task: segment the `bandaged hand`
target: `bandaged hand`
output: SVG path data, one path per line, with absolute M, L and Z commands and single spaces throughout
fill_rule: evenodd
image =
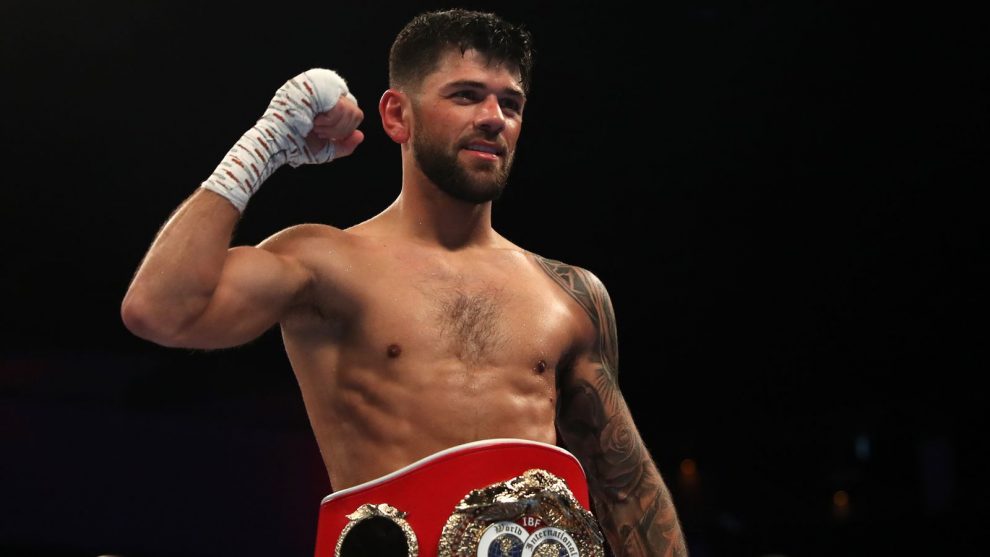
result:
M 351 153 L 364 135 L 355 129 L 363 117 L 356 100 L 349 92 L 345 81 L 337 73 L 327 69 L 315 68 L 302 73 L 286 82 L 276 93 L 262 117 L 232 147 L 213 173 L 201 186 L 225 197 L 242 213 L 249 199 L 278 168 L 287 163 L 294 167 L 306 164 L 321 164 Z M 316 130 L 344 135 L 341 142 L 325 141 L 311 134 L 319 122 L 321 126 Z M 333 119 L 333 126 L 325 126 L 327 119 Z
M 306 137 L 306 145 L 311 153 L 318 153 L 327 148 L 326 142 L 332 142 L 335 153 L 334 158 L 340 158 L 350 155 L 364 139 L 364 133 L 357 129 L 363 119 L 363 113 L 348 95 L 340 99 L 336 107 L 330 111 L 319 114 L 314 118 L 314 127 Z

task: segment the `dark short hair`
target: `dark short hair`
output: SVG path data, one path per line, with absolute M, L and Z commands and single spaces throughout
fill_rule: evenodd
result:
M 469 49 L 473 49 L 488 57 L 489 61 L 507 62 L 519 68 L 522 90 L 528 94 L 532 76 L 533 58 L 532 36 L 523 26 L 510 23 L 492 13 L 473 11 L 458 8 L 444 11 L 425 12 L 415 17 L 400 31 L 391 47 L 389 55 L 389 87 L 417 91 L 425 78 L 436 69 L 443 54 L 450 48 L 458 48 L 462 54 Z

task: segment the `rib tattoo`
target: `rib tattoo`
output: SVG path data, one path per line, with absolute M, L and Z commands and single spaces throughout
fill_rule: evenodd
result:
M 595 347 L 582 360 L 573 362 L 568 370 L 561 370 L 558 403 L 558 427 L 566 444 L 578 457 L 588 474 L 590 491 L 604 531 L 616 556 L 658 556 L 683 557 L 688 554 L 671 496 L 637 430 L 618 385 L 618 354 L 616 321 L 610 297 L 601 281 L 587 270 L 533 254 L 542 269 L 583 308 L 598 332 Z

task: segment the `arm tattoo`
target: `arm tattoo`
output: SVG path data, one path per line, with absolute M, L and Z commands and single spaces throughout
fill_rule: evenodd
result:
M 612 550 L 618 556 L 687 556 L 686 547 L 671 496 L 637 430 L 618 386 L 617 328 L 612 305 L 604 285 L 589 271 L 535 255 L 542 269 L 582 307 L 598 332 L 595 344 L 582 368 L 589 371 L 578 375 L 571 370 L 562 370 L 558 403 L 558 426 L 567 446 L 575 452 L 588 474 L 590 491 Z
M 589 280 L 589 276 L 577 268 L 557 261 L 536 256 L 537 261 L 548 275 L 573 299 L 582 307 L 598 332 L 596 347 L 592 352 L 591 359 L 598 367 L 599 373 L 595 373 L 593 392 L 599 393 L 611 409 L 618 403 L 615 399 L 621 396 L 618 385 L 618 343 L 616 322 L 611 302 L 606 290 L 598 280 Z

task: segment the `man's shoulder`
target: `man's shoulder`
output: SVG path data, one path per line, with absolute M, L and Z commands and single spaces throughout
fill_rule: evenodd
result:
M 533 252 L 528 252 L 533 259 L 541 268 L 557 285 L 571 301 L 577 326 L 575 330 L 578 340 L 577 346 L 593 347 L 600 337 L 600 331 L 603 325 L 603 316 L 610 315 L 612 311 L 610 298 L 602 281 L 590 270 L 581 266 L 542 256 Z
M 568 263 L 541 255 L 532 251 L 527 250 L 526 252 L 540 267 L 545 272 L 552 278 L 567 289 L 572 288 L 578 284 L 592 284 L 598 287 L 602 287 L 601 282 L 593 272 L 586 268 L 572 263 Z
M 354 256 L 360 250 L 350 249 L 354 245 L 355 237 L 346 231 L 329 225 L 312 223 L 305 223 L 287 227 L 273 234 L 256 246 L 277 255 L 296 261 L 311 270 L 324 269 L 329 265 L 346 265 L 353 260 Z
M 327 237 L 337 234 L 345 233 L 340 229 L 330 225 L 318 223 L 302 223 L 287 227 L 273 234 L 272 237 L 280 237 L 296 239 Z
M 259 247 L 275 252 L 296 252 L 321 241 L 345 240 L 347 233 L 337 228 L 326 224 L 310 223 L 304 223 L 287 227 L 271 235 L 260 243 Z

